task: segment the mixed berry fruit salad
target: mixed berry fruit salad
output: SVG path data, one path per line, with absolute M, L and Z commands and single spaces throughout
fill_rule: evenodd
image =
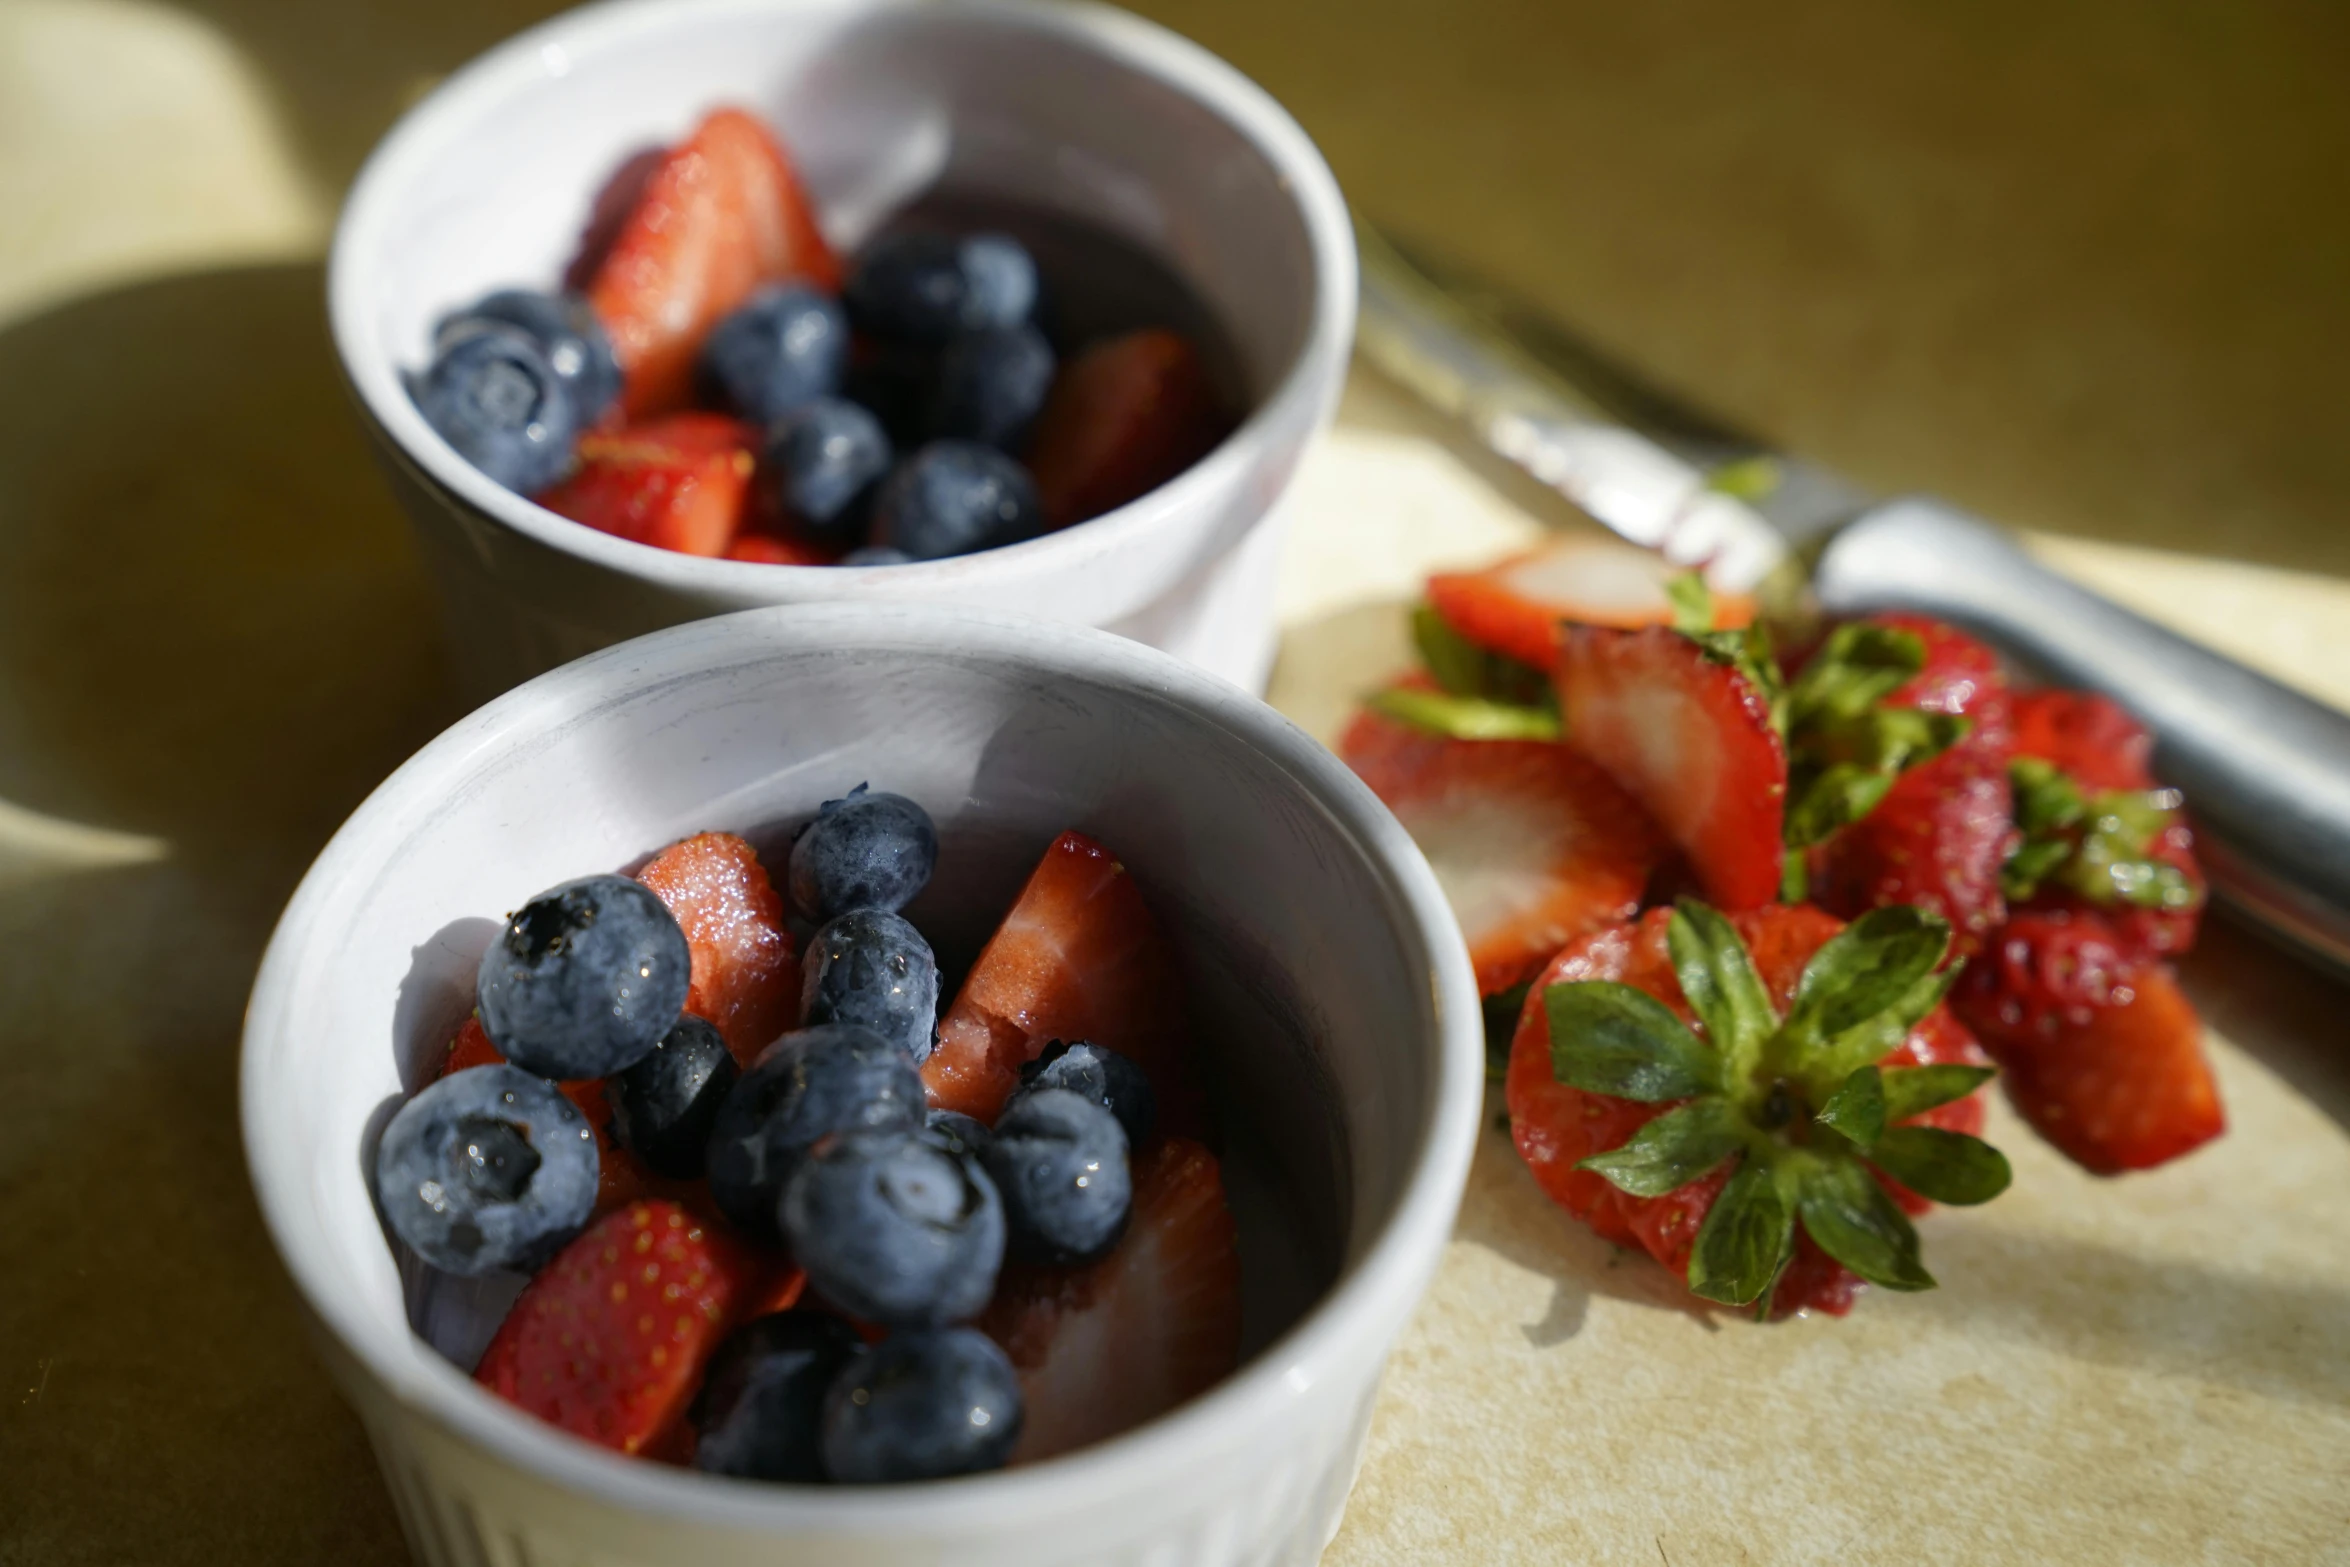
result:
M 939 850 L 931 819 L 912 800 L 861 786 L 824 807 L 791 843 L 782 894 L 746 839 L 707 832 L 668 846 L 632 876 L 589 875 L 542 892 L 511 916 L 480 962 L 475 1007 L 431 1080 L 385 1126 L 373 1163 L 377 1200 L 390 1231 L 427 1266 L 456 1276 L 529 1275 L 473 1372 L 480 1385 L 545 1421 L 620 1452 L 758 1481 L 873 1483 L 944 1477 L 1049 1457 L 1155 1417 L 1233 1370 L 1241 1334 L 1237 1241 L 1182 1025 L 1182 983 L 1143 893 L 1107 848 L 1074 831 L 1054 841 L 950 998 L 930 944 L 902 912 L 929 881 Z
M 785 148 L 753 115 L 727 107 L 710 114 L 685 142 L 626 162 L 586 215 L 581 249 L 559 288 L 510 288 L 452 310 L 436 329 L 430 362 L 410 378 L 411 394 L 432 428 L 489 477 L 564 516 L 618 537 L 695 555 L 777 564 L 883 565 L 964 555 L 1084 522 L 1156 488 L 1209 451 L 1232 425 L 1202 314 L 1153 263 L 1105 238 L 1070 241 L 1066 226 L 1033 214 L 936 203 L 904 212 L 844 263 L 831 249 Z
M 2021 1115 L 2065 1156 L 2098 1174 L 2150 1168 L 2217 1137 L 2225 1122 L 2198 1022 L 2169 965 L 2194 942 L 2205 893 L 2180 795 L 2152 778 L 2147 731 L 2102 696 L 2013 686 L 1990 650 L 1948 624 L 1901 614 L 1773 633 L 1752 604 L 1628 544 L 1564 541 L 1482 571 L 1434 576 L 1412 625 L 1422 667 L 1369 697 L 1340 750 L 1419 841 L 1456 908 L 1497 1035 L 1513 1141 L 1545 1192 L 1605 1238 L 1649 1252 L 1703 1298 L 1769 1312 L 1846 1312 L 1864 1282 L 1904 1291 L 1932 1286 L 1911 1220 L 1933 1203 L 1978 1204 L 2009 1184 L 2007 1161 L 1980 1139 L 1982 1086 L 1997 1072 Z

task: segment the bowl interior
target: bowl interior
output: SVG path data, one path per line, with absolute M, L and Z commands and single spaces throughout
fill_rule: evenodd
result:
M 338 240 L 338 292 L 359 302 L 354 374 L 380 414 L 400 393 L 396 370 L 422 364 L 434 320 L 496 286 L 550 286 L 571 259 L 597 191 L 632 154 L 679 140 L 708 109 L 735 103 L 762 115 L 788 142 L 836 246 L 853 249 L 893 212 L 924 196 L 1008 207 L 1097 229 L 1161 262 L 1202 304 L 1232 348 L 1231 376 L 1252 402 L 1268 395 L 1304 351 L 1316 314 L 1314 251 L 1297 198 L 1247 118 L 1261 112 L 1225 66 L 1150 25 L 1108 10 L 986 3 L 950 7 L 867 0 L 625 0 L 572 13 L 517 38 L 468 67 L 385 143 Z M 1201 92 L 1237 101 L 1220 113 Z
M 413 1326 L 468 1365 L 516 1284 L 432 1288 L 419 1268 L 401 1269 L 375 1218 L 365 1176 L 374 1137 L 467 1012 L 475 963 L 506 910 L 570 875 L 631 866 L 673 839 L 704 828 L 743 831 L 778 865 L 792 829 L 826 799 L 863 780 L 915 797 L 941 825 L 939 876 L 910 911 L 953 976 L 973 955 L 1049 840 L 1072 826 L 1097 836 L 1128 865 L 1175 945 L 1188 984 L 1192 1033 L 1215 1098 L 1243 1246 L 1248 1345 L 1260 1348 L 1302 1318 L 1392 1220 L 1428 1148 L 1448 1080 L 1427 912 L 1364 833 L 1393 827 L 1349 801 L 1335 763 L 1260 707 L 1155 655 L 1099 634 L 1027 628 L 1019 650 L 981 634 L 1006 623 L 955 611 L 760 610 L 683 628 L 586 660 L 509 695 L 442 738 L 384 786 L 322 857 L 287 916 L 258 989 L 245 1060 L 248 1148 L 273 1226 L 311 1297 L 378 1372 L 424 1354 Z

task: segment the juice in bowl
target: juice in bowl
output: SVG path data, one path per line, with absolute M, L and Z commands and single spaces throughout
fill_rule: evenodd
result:
M 942 605 L 782 607 L 674 629 L 572 664 L 482 709 L 397 772 L 331 844 L 288 909 L 256 987 L 244 1058 L 245 1131 L 258 1193 L 330 1365 L 364 1418 L 419 1556 L 469 1563 L 475 1538 L 511 1540 L 546 1559 L 892 1561 L 913 1557 L 1310 1562 L 1337 1523 L 1384 1356 L 1432 1271 L 1465 1177 L 1482 1076 L 1474 980 L 1435 882 L 1399 826 L 1334 757 L 1240 691 L 1127 640 Z M 628 993 L 565 1012 L 580 974 Z
M 1351 339 L 1355 265 L 1342 200 L 1314 148 L 1276 103 L 1220 62 L 1152 25 L 1099 7 L 690 2 L 592 6 L 517 37 L 452 77 L 393 130 L 356 183 L 337 235 L 329 285 L 336 342 L 361 410 L 443 591 L 461 669 L 482 693 L 642 630 L 756 604 L 842 598 L 972 602 L 1105 626 L 1161 646 L 1256 690 L 1270 662 L 1278 501 L 1304 445 L 1329 419 Z

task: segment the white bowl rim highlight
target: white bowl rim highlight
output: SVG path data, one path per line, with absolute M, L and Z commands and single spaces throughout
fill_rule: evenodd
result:
M 983 592 L 995 580 L 1024 578 L 1034 563 L 1064 553 L 1097 557 L 1182 518 L 1207 494 L 1230 488 L 1278 418 L 1320 397 L 1326 360 L 1342 366 L 1351 348 L 1357 269 L 1350 218 L 1334 178 L 1307 134 L 1270 94 L 1219 57 L 1156 23 L 1090 0 L 956 0 L 957 16 L 992 17 L 1085 45 L 1121 66 L 1168 82 L 1229 122 L 1280 173 L 1298 209 L 1314 259 L 1313 317 L 1283 375 L 1215 449 L 1169 482 L 1108 514 L 1027 541 L 935 561 L 872 567 L 777 565 L 692 556 L 609 535 L 550 511 L 494 482 L 462 457 L 422 418 L 370 324 L 369 290 L 380 233 L 416 171 L 462 137 L 463 126 L 579 50 L 607 48 L 635 33 L 794 7 L 794 0 L 597 0 L 511 37 L 466 64 L 409 111 L 374 149 L 350 190 L 336 226 L 329 257 L 328 317 L 339 360 L 353 392 L 405 460 L 477 511 L 539 544 L 610 570 L 671 589 L 754 594 L 778 572 L 844 574 L 843 587 L 885 571 L 914 591 Z M 926 0 L 872 0 L 870 10 L 928 11 Z
M 275 927 L 249 1002 L 240 1058 L 240 1123 L 255 1194 L 276 1248 L 316 1319 L 400 1404 L 527 1473 L 634 1511 L 766 1534 L 823 1531 L 862 1538 L 1056 1516 L 1091 1506 L 1097 1482 L 1182 1473 L 1349 1360 L 1369 1336 L 1383 1358 L 1448 1238 L 1480 1127 L 1485 1071 L 1482 1014 L 1467 954 L 1436 878 L 1400 824 L 1340 760 L 1285 718 L 1224 681 L 1112 633 L 948 605 L 835 603 L 770 607 L 689 623 L 590 655 L 520 686 L 456 723 L 399 768 L 362 803 L 312 864 Z M 842 649 L 1000 659 L 1121 687 L 1139 699 L 1171 704 L 1234 734 L 1278 764 L 1359 849 L 1395 903 L 1406 940 L 1423 948 L 1429 965 L 1430 1089 L 1394 1209 L 1372 1241 L 1303 1317 L 1220 1385 L 1136 1430 L 1047 1463 L 959 1479 L 873 1487 L 825 1487 L 734 1481 L 620 1455 L 564 1432 L 504 1403 L 397 1325 L 366 1309 L 310 1237 L 327 1234 L 306 1161 L 269 1134 L 293 1109 L 273 1101 L 272 1058 L 297 1050 L 286 1025 L 306 985 L 317 910 L 398 824 L 403 838 L 427 822 L 457 782 L 521 727 L 542 730 L 577 721 L 617 685 L 635 691 L 789 649 Z

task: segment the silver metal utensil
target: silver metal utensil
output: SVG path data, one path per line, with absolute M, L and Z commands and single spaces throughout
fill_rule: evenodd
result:
M 1809 564 L 1811 593 L 1831 615 L 1900 608 L 1940 616 L 1974 631 L 2047 680 L 2105 691 L 2151 727 L 2162 778 L 2186 791 L 2205 867 L 2224 902 L 2285 943 L 2350 974 L 2350 718 L 2091 593 L 2033 561 L 2004 531 L 1938 499 L 1875 497 L 1821 467 L 1770 449 L 1676 403 L 1538 313 L 1357 223 L 1363 265 L 1357 346 L 1369 361 L 1471 430 L 1495 452 L 1622 536 L 1707 568 L 1719 586 L 1752 587 L 1793 562 Z

